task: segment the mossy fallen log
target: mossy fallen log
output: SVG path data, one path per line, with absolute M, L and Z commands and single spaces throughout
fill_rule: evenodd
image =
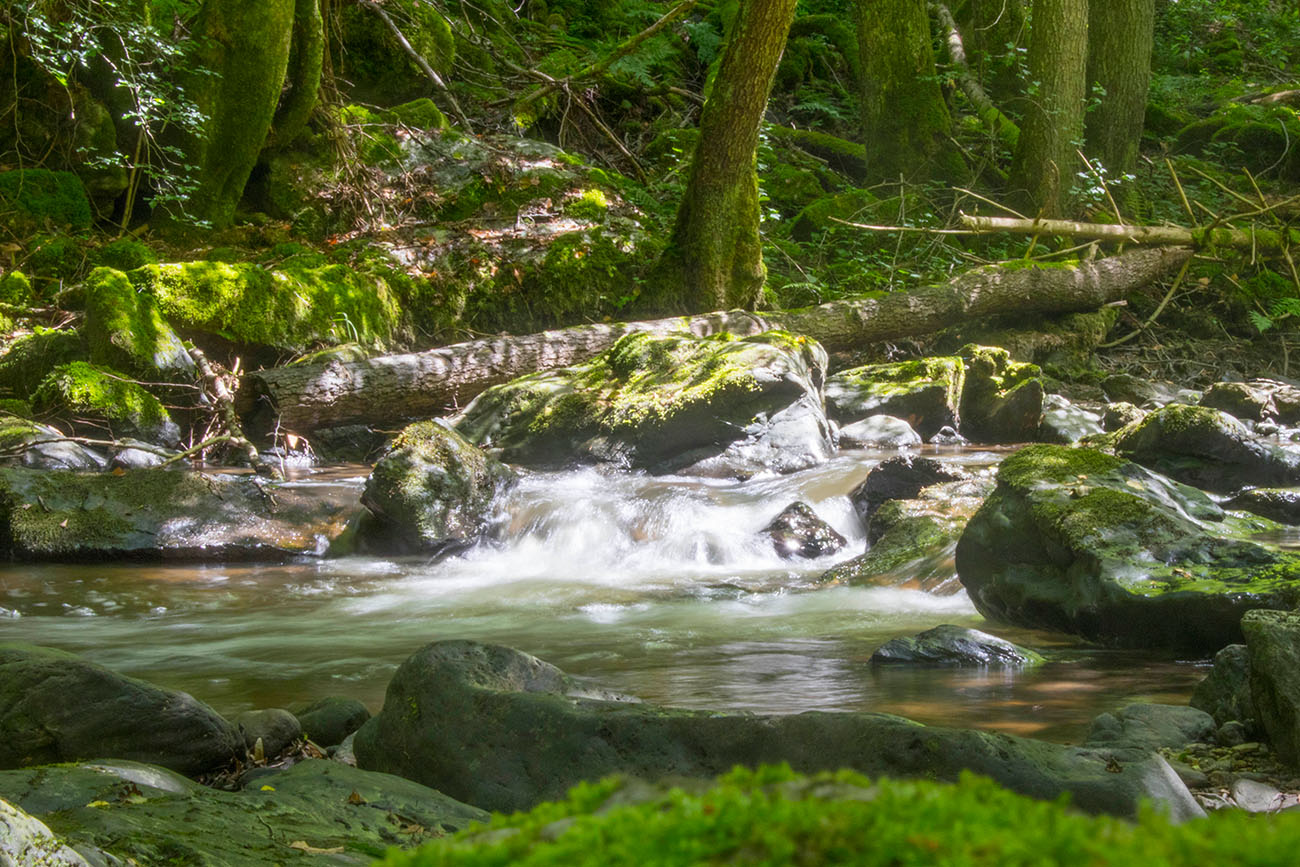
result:
M 684 330 L 701 336 L 726 332 L 742 337 L 777 328 L 813 337 L 830 350 L 928 333 L 967 319 L 1001 313 L 1061 313 L 1096 309 L 1178 269 L 1192 253 L 1189 248 L 1163 247 L 1137 250 L 1087 262 L 1057 263 L 1030 262 L 980 267 L 964 273 L 945 284 L 865 299 L 838 301 L 807 308 L 758 314 L 738 310 L 638 322 L 585 325 L 534 334 L 483 339 L 420 352 L 356 361 L 274 368 L 245 376 L 236 403 L 250 433 L 266 434 L 274 430 L 306 436 L 314 429 L 361 423 L 376 425 L 437 416 L 463 405 L 484 389 L 534 371 L 586 362 L 630 332 L 669 333 Z
M 1092 240 L 1151 245 L 1171 245 L 1198 249 L 1220 247 L 1254 250 L 1262 253 L 1279 254 L 1287 247 L 1300 244 L 1300 229 L 1207 227 L 1189 228 L 1178 226 L 1152 226 L 1094 223 L 1049 219 L 1030 219 L 961 215 L 961 226 L 973 234 L 1057 235 Z

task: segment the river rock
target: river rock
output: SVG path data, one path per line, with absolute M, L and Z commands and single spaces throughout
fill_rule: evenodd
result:
M 1119 373 L 1108 376 L 1102 381 L 1101 386 L 1107 398 L 1112 402 L 1124 402 L 1140 407 L 1168 402 L 1167 389 L 1163 389 L 1146 379 L 1130 374 Z
M 436 421 L 424 421 L 406 427 L 374 467 L 361 498 L 371 517 L 362 524 L 364 538 L 370 547 L 381 550 L 434 553 L 466 546 L 483 534 L 498 496 L 518 481 L 514 471 L 484 453 L 453 430 Z
M 1201 406 L 1220 410 L 1238 419 L 1254 421 L 1262 421 L 1277 418 L 1277 410 L 1273 402 L 1271 391 L 1266 388 L 1253 386 L 1243 382 L 1221 382 L 1214 384 L 1207 389 L 1199 402 Z
M 1253 608 L 1289 607 L 1300 599 L 1300 556 L 1244 538 L 1262 527 L 1261 519 L 1242 520 L 1229 515 L 1200 491 L 1178 484 L 1139 465 L 1089 449 L 1040 444 L 1025 447 L 999 466 L 996 488 L 967 525 L 955 552 L 958 573 L 977 609 L 988 618 L 1024 626 L 1053 629 L 1125 646 L 1166 646 L 1208 654 L 1241 638 L 1240 615 Z
M 1043 397 L 1043 416 L 1037 439 L 1042 441 L 1064 444 L 1074 444 L 1085 437 L 1104 432 L 1101 415 L 1074 404 L 1062 396 L 1053 394 Z
M 1220 726 L 1236 721 L 1245 725 L 1248 729 L 1253 728 L 1256 715 L 1250 689 L 1250 667 L 1249 654 L 1244 644 L 1232 644 L 1223 648 L 1215 654 L 1210 673 L 1197 685 L 1189 702 L 1192 707 L 1209 713 Z
M 960 404 L 960 432 L 974 442 L 999 443 L 1027 442 L 1036 439 L 1043 419 L 1044 390 L 1040 370 L 1037 365 L 1013 362 L 1005 349 L 970 345 L 960 351 L 965 363 L 966 373 Z
M 1219 410 L 1175 404 L 1170 404 L 1152 412 L 1139 422 L 1117 433 L 1114 447 L 1117 454 L 1190 485 L 1221 493 L 1231 492 L 1245 486 L 1283 487 L 1300 483 L 1300 453 L 1266 443 L 1252 435 L 1242 423 Z
M 66 652 L 23 644 L 0 644 L 0 768 L 11 768 L 99 757 L 111 757 L 150 762 L 187 774 L 198 774 L 224 766 L 242 751 L 242 742 L 232 725 L 206 705 L 184 693 L 168 690 L 119 674 Z
M 236 716 L 232 721 L 242 736 L 244 747 L 253 752 L 257 741 L 262 741 L 264 757 L 271 758 L 278 756 L 304 736 L 300 721 L 288 710 L 277 708 L 246 711 Z
M 0 865 L 7 867 L 23 867 L 33 865 L 41 867 L 91 867 L 83 856 L 65 845 L 55 837 L 45 824 L 0 798 Z
M 839 429 L 839 440 L 841 448 L 854 448 L 874 446 L 888 448 L 902 448 L 921 444 L 923 440 L 907 421 L 893 416 L 880 414 L 870 416 Z
M 811 507 L 801 501 L 790 505 L 774 518 L 761 532 L 770 539 L 778 555 L 786 559 L 797 558 L 813 558 L 830 555 L 842 549 L 846 543 L 846 539 L 827 523 L 821 519 Z
M 116 441 L 115 445 L 110 449 L 109 469 L 146 469 L 156 467 L 164 463 L 168 458 L 177 454 L 174 450 L 164 449 L 130 438 L 124 438 Z
M 932 458 L 909 455 L 901 455 L 883 461 L 871 470 L 864 481 L 850 492 L 850 500 L 859 517 L 868 528 L 869 538 L 872 542 L 879 538 L 879 532 L 872 538 L 870 530 L 871 521 L 877 510 L 887 501 L 893 499 L 914 499 L 925 488 L 937 484 L 968 479 L 971 475 L 958 466 L 941 462 Z
M 320 746 L 332 747 L 339 744 L 370 718 L 371 714 L 364 704 L 355 699 L 335 696 L 330 696 L 318 700 L 300 709 L 295 714 L 306 737 Z
M 1249 660 L 1249 679 L 1251 696 L 1260 723 L 1279 758 L 1289 764 L 1300 763 L 1300 611 L 1257 610 L 1246 613 L 1240 625 L 1245 634 Z
M 953 780 L 966 770 L 989 776 L 1008 788 L 1037 798 L 1054 798 L 1068 791 L 1075 805 L 1087 811 L 1134 815 L 1141 800 L 1149 798 L 1179 818 L 1202 814 L 1185 788 L 1162 758 L 1136 754 L 1121 756 L 1119 771 L 1107 770 L 1108 754 L 993 733 L 930 727 L 887 714 L 811 712 L 777 716 L 675 709 L 616 699 L 584 685 L 551 665 L 514 649 L 465 641 L 443 641 L 426 646 L 401 665 L 388 689 L 384 710 L 359 730 L 355 746 L 361 766 L 402 774 L 489 810 L 514 811 L 561 797 L 574 784 L 620 772 L 656 781 L 669 776 L 712 777 L 736 765 L 787 762 L 799 773 L 846 767 L 871 775 Z
M 1128 402 L 1120 401 L 1108 404 L 1102 418 L 1102 426 L 1105 431 L 1110 432 L 1117 431 L 1144 418 L 1147 412 Z
M 952 625 L 941 625 L 912 637 L 897 638 L 887 642 L 875 651 L 869 661 L 874 665 L 941 665 L 1003 667 L 1023 667 L 1041 664 L 1045 659 L 1034 651 L 981 631 Z
M 440 838 L 488 818 L 488 814 L 406 779 L 359 770 L 328 760 L 304 760 L 283 771 L 259 775 L 255 784 L 242 791 L 224 791 L 199 786 L 151 765 L 111 761 L 0 772 L 0 795 L 38 817 L 72 846 L 122 860 L 106 863 L 224 865 L 271 867 L 292 863 L 368 865 L 392 846 L 407 848 Z
M 1300 524 L 1300 488 L 1256 488 L 1243 491 L 1224 502 L 1226 508 L 1243 510 L 1281 523 L 1293 525 Z
M 282 559 L 297 555 L 324 555 L 361 512 L 356 488 L 346 484 L 274 484 L 250 476 L 207 474 L 155 468 L 96 474 L 0 467 L 0 556 L 22 560 L 83 560 L 127 557 L 158 559 Z
M 1144 703 L 1135 703 L 1112 713 L 1104 713 L 1094 718 L 1084 742 L 1085 746 L 1126 748 L 1147 751 L 1153 751 L 1165 748 L 1178 750 L 1191 743 L 1209 743 L 1215 739 L 1216 726 L 1212 717 L 1203 711 L 1188 706 Z
M 833 453 L 829 424 L 822 410 L 821 390 L 827 365 L 826 351 L 813 340 L 780 332 L 768 332 L 750 337 L 630 334 L 588 364 L 535 373 L 485 391 L 456 419 L 456 430 L 476 444 L 497 449 L 504 461 L 535 466 L 563 466 L 578 462 L 609 462 L 661 473 L 678 472 L 713 459 L 709 472 L 720 473 L 732 459 L 739 476 L 767 468 L 756 464 L 767 459 L 775 471 L 786 472 L 820 463 Z
M 102 469 L 106 463 L 106 459 L 96 452 L 74 442 L 64 441 L 64 434 L 53 427 L 6 413 L 0 413 L 0 449 L 6 456 L 1 462 L 41 470 L 60 469 L 90 471 Z
M 836 421 L 847 425 L 875 415 L 884 414 L 903 419 L 926 441 L 945 426 L 956 426 L 965 373 L 961 359 L 956 357 L 933 357 L 917 360 L 865 366 L 842 371 L 826 381 L 825 395 L 828 412 Z

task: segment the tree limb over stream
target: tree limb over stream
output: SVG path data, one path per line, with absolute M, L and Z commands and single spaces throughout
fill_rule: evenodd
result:
M 354 362 L 287 366 L 246 375 L 236 401 L 251 433 L 265 435 L 276 430 L 305 436 L 315 429 L 360 423 L 380 425 L 439 416 L 462 405 L 487 388 L 528 373 L 584 362 L 613 345 L 621 336 L 636 332 L 667 333 L 685 330 L 701 336 L 726 332 L 743 336 L 777 328 L 811 336 L 831 350 L 928 333 L 971 318 L 1003 313 L 1063 313 L 1096 309 L 1179 269 L 1193 252 L 1187 247 L 1157 247 L 1069 265 L 1030 263 L 986 266 L 963 273 L 947 283 L 868 299 L 837 301 L 813 307 L 758 314 L 738 310 L 638 322 L 584 325 L 533 334 L 482 339 L 415 353 L 385 356 Z

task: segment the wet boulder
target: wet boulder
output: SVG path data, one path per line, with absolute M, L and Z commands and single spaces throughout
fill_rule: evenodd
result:
M 1300 524 L 1300 488 L 1252 488 L 1239 493 L 1222 503 L 1226 508 L 1242 510 L 1285 524 L 1295 525 Z
M 106 460 L 102 455 L 78 443 L 67 441 L 63 433 L 53 427 L 6 413 L 0 413 L 0 452 L 5 453 L 4 463 L 40 470 L 99 470 L 105 466 Z
M 187 775 L 219 769 L 243 750 L 236 730 L 211 708 L 184 693 L 168 690 L 119 674 L 66 652 L 23 644 L 0 644 L 0 768 L 14 768 L 100 757 L 120 758 L 155 763 Z
M 927 457 L 911 455 L 901 455 L 883 461 L 871 470 L 864 481 L 850 492 L 850 500 L 859 517 L 868 528 L 875 513 L 886 501 L 893 499 L 913 499 L 925 488 L 937 484 L 968 479 L 971 475 L 958 466 Z
M 334 746 L 340 744 L 370 718 L 371 714 L 364 704 L 355 699 L 336 696 L 330 696 L 318 700 L 298 710 L 295 714 L 306 737 L 320 746 Z
M 40 416 L 57 418 L 74 429 L 88 435 L 101 434 L 106 429 L 113 438 L 125 437 L 138 438 L 155 445 L 174 447 L 180 444 L 181 431 L 159 399 L 137 383 L 119 373 L 84 362 L 73 362 L 55 368 L 42 382 L 32 397 L 33 408 Z
M 1043 419 L 1044 389 L 1038 365 L 1014 362 L 1005 348 L 973 346 L 964 347 L 961 353 L 966 369 L 960 404 L 960 432 L 974 442 L 995 443 L 1027 442 L 1036 439 Z
M 1214 384 L 1207 389 L 1199 402 L 1200 406 L 1220 410 L 1238 419 L 1256 421 L 1276 419 L 1277 409 L 1273 402 L 1271 390 L 1265 387 L 1257 387 L 1244 382 L 1222 382 Z
M 289 711 L 279 708 L 269 708 L 246 711 L 235 717 L 232 721 L 241 735 L 245 749 L 256 754 L 258 741 L 262 743 L 261 751 L 266 758 L 275 758 L 303 737 L 303 731 L 300 721 Z
M 630 334 L 588 364 L 528 375 L 485 391 L 457 418 L 455 429 L 473 443 L 497 449 L 502 460 L 533 466 L 565 466 L 576 462 L 621 464 L 658 473 L 692 472 L 743 477 L 764 471 L 790 472 L 823 462 L 833 453 L 829 424 L 822 410 L 821 390 L 827 363 L 826 352 L 815 341 L 782 332 L 768 332 L 750 337 Z
M 1044 658 L 1034 651 L 981 631 L 944 624 L 911 637 L 897 638 L 887 642 L 875 651 L 870 659 L 871 665 L 905 665 L 926 666 L 939 665 L 997 667 L 1023 667 L 1041 664 Z
M 1026 447 L 1000 464 L 996 487 L 967 525 L 955 552 L 958 573 L 977 609 L 990 619 L 1026 626 L 1053 629 L 1125 646 L 1151 647 L 1166 646 L 1207 654 L 1241 638 L 1240 616 L 1252 608 L 1289 607 L 1300 600 L 1300 556 L 1246 538 L 1272 523 L 1228 515 L 1204 493 L 1174 482 L 1139 465 L 1090 449 L 1039 444 Z
M 157 468 L 95 474 L 0 467 L 0 556 L 21 560 L 67 561 L 110 558 L 219 560 L 242 559 L 282 559 L 293 556 L 326 554 L 361 511 L 354 486 L 341 483 L 306 486 L 268 483 L 250 476 L 206 474 Z
M 922 438 L 907 421 L 893 416 L 883 415 L 874 415 L 845 426 L 839 430 L 839 441 L 841 448 L 854 448 L 874 446 L 888 448 L 901 448 L 918 445 L 923 442 Z
M 1249 653 L 1245 644 L 1231 644 L 1221 649 L 1215 654 L 1210 672 L 1196 687 L 1190 700 L 1190 706 L 1209 713 L 1220 726 L 1233 721 L 1244 724 L 1248 728 L 1253 728 L 1256 714 L 1250 688 L 1250 662 Z
M 1135 703 L 1116 711 L 1104 713 L 1094 718 L 1084 742 L 1086 746 L 1127 748 L 1148 751 L 1163 749 L 1180 749 L 1188 744 L 1213 742 L 1217 730 L 1214 720 L 1208 713 L 1189 706 L 1143 703 Z
M 1211 491 L 1227 493 L 1243 486 L 1286 486 L 1300 483 L 1300 453 L 1267 443 L 1254 436 L 1241 422 L 1218 410 L 1177 404 L 1170 404 L 1152 412 L 1139 422 L 1124 429 L 1117 434 L 1113 448 L 1117 454 L 1185 483 Z
M 1140 407 L 1168 402 L 1168 390 L 1156 385 L 1149 380 L 1130 374 L 1120 373 L 1107 376 L 1100 385 L 1107 398 L 1112 402 L 1124 402 Z
M 438 421 L 427 421 L 410 425 L 400 434 L 374 466 L 361 499 L 370 514 L 361 527 L 366 544 L 373 549 L 406 552 L 435 552 L 460 548 L 472 543 L 484 533 L 497 497 L 516 483 L 517 474 Z
M 1247 613 L 1240 624 L 1245 635 L 1249 661 L 1249 682 L 1251 697 L 1261 725 L 1279 758 L 1290 765 L 1300 763 L 1300 612 L 1279 610 L 1255 610 Z
M 843 548 L 848 541 L 832 527 L 818 516 L 809 505 L 797 501 L 786 508 L 760 532 L 770 539 L 778 555 L 785 559 L 800 558 L 815 558 L 833 554 Z
M 0 772 L 0 796 L 45 822 L 55 833 L 84 853 L 97 856 L 91 863 L 238 865 L 242 867 L 276 867 L 294 862 L 367 866 L 391 847 L 407 848 L 441 838 L 488 818 L 487 813 L 406 779 L 363 771 L 333 761 L 304 760 L 284 770 L 258 774 L 254 782 L 239 792 L 204 787 L 155 766 L 125 761 L 101 761 Z
M 508 648 L 465 641 L 445 641 L 427 645 L 401 665 L 389 687 L 383 711 L 359 730 L 355 744 L 360 766 L 404 775 L 486 809 L 514 811 L 559 798 L 574 784 L 620 773 L 653 781 L 673 776 L 712 777 L 733 767 L 785 762 L 798 772 L 848 768 L 872 775 L 954 780 L 965 770 L 988 776 L 1009 789 L 1038 798 L 1054 798 L 1068 791 L 1074 805 L 1086 811 L 1133 815 L 1141 801 L 1149 798 L 1178 818 L 1201 814 L 1187 791 L 1162 758 L 1124 753 L 1119 773 L 1107 768 L 1110 754 L 991 733 L 926 726 L 888 714 L 815 712 L 777 716 L 675 709 L 614 698 L 529 655 Z
M 933 357 L 919 360 L 863 366 L 838 373 L 827 380 L 825 390 L 827 411 L 834 420 L 847 425 L 875 415 L 885 414 L 903 419 L 922 437 L 927 440 L 945 426 L 956 426 L 965 373 L 961 359 L 954 357 Z
M 1043 404 L 1043 415 L 1037 439 L 1041 441 L 1063 444 L 1073 444 L 1089 436 L 1102 433 L 1103 427 L 1102 416 L 1075 404 L 1060 395 L 1051 394 L 1044 397 Z

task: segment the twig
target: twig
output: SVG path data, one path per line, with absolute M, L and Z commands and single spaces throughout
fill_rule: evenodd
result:
M 1115 347 L 1127 342 L 1150 327 L 1163 311 L 1181 284 L 1192 260 L 1189 258 L 1182 266 L 1168 291 L 1155 310 L 1148 319 L 1135 330 L 1127 335 L 1114 341 L 1097 345 L 1099 349 Z
M 954 187 L 956 191 L 973 197 L 1008 213 L 1020 219 L 1029 219 L 1023 214 L 1007 206 L 966 188 Z
M 1192 208 L 1181 182 L 1177 175 L 1171 160 L 1165 157 L 1165 163 L 1177 190 L 1182 204 L 1193 224 L 1196 224 L 1196 215 Z
M 1108 187 L 1103 176 L 1092 164 L 1084 154 L 1081 149 L 1076 149 L 1076 152 L 1087 168 L 1094 176 L 1098 181 L 1107 199 L 1110 203 L 1117 221 L 1121 225 L 1125 225 L 1121 212 Z

